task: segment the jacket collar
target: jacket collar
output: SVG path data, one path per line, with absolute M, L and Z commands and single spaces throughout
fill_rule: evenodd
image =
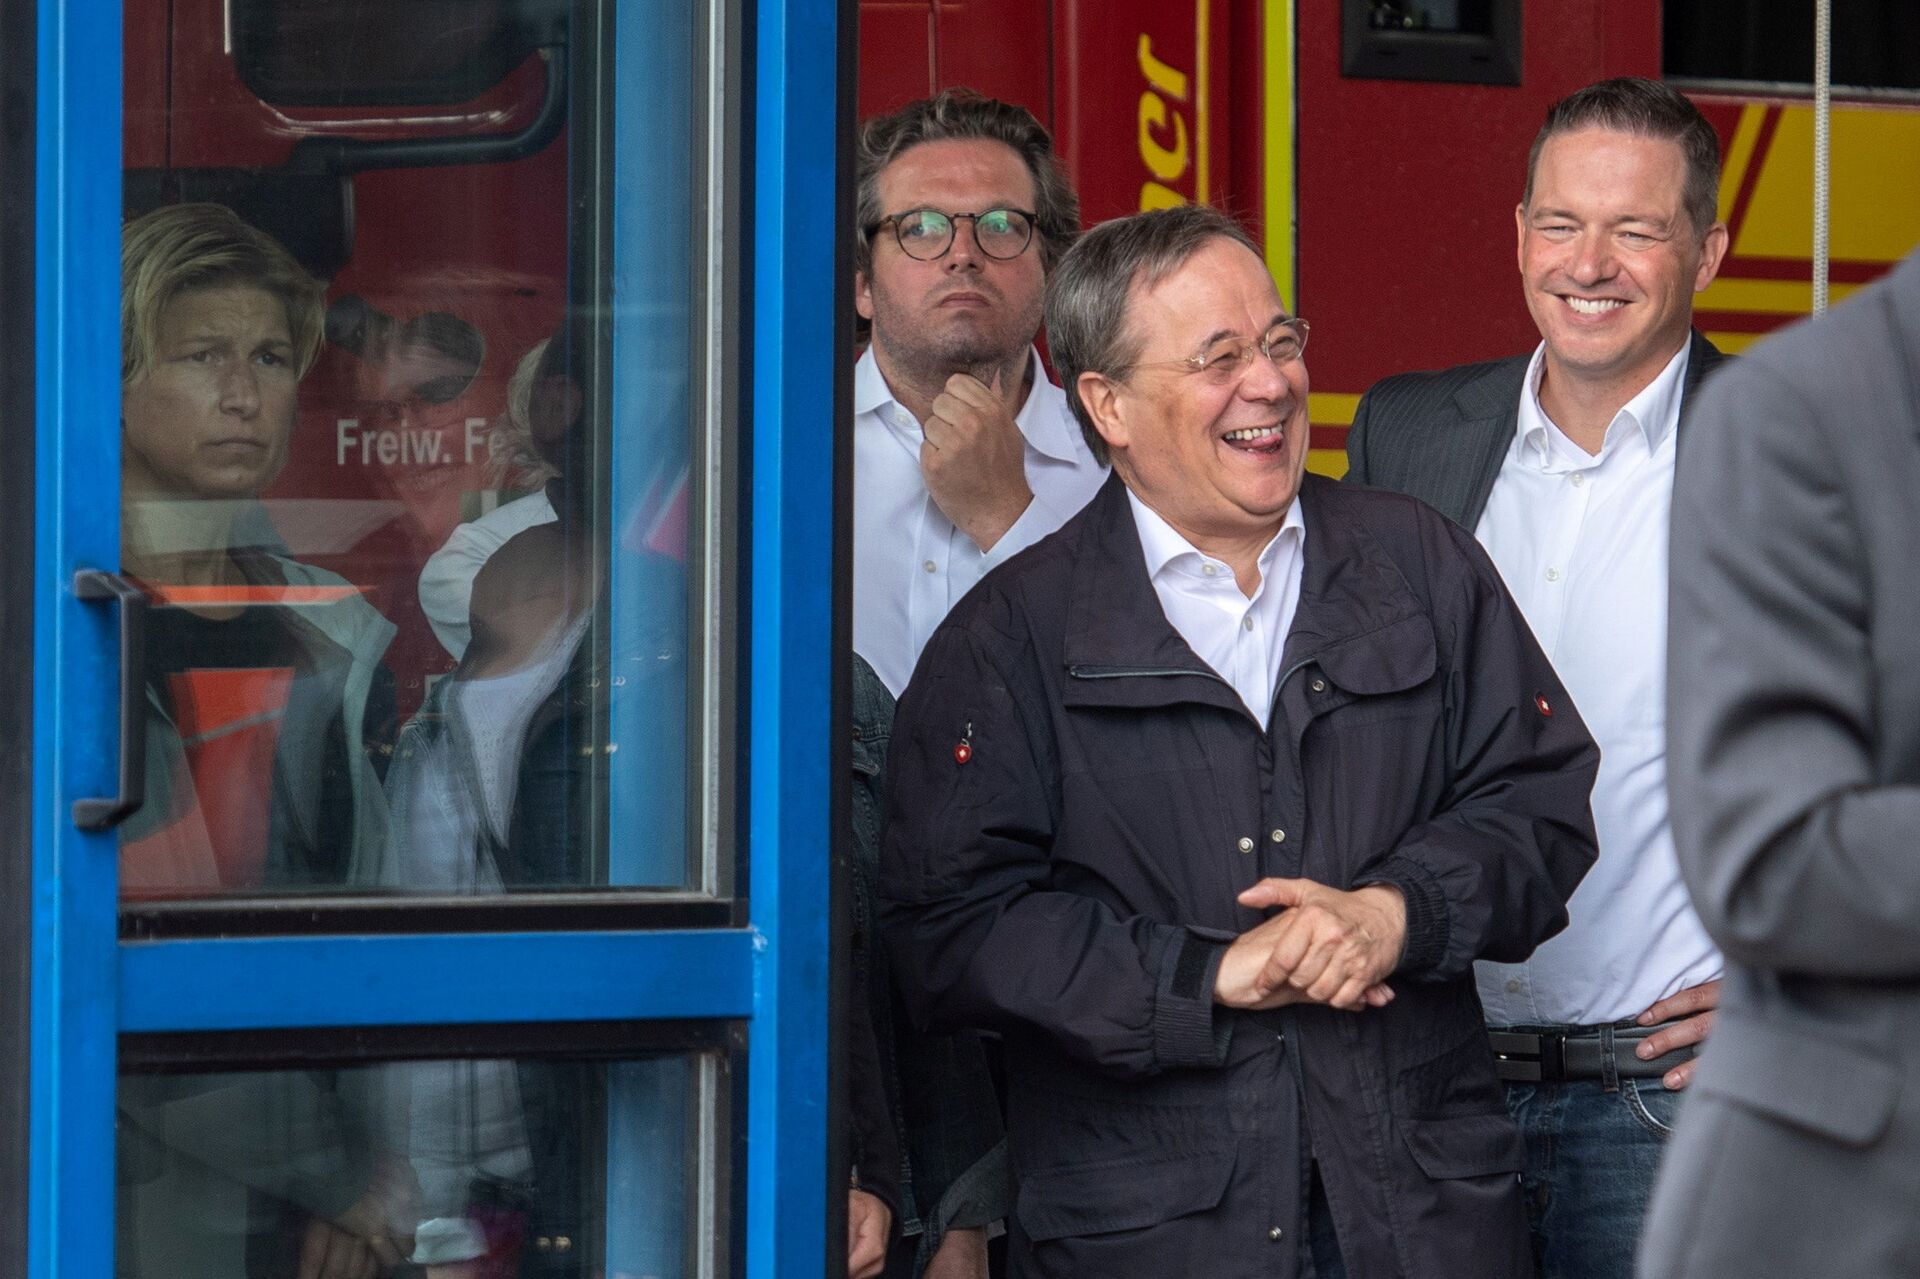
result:
M 1063 649 L 1068 672 L 1065 704 L 1142 707 L 1199 702 L 1246 714 L 1237 693 L 1193 652 L 1167 619 L 1151 583 L 1124 485 L 1116 472 L 1087 508 L 1071 574 Z M 1369 693 L 1407 686 L 1432 673 L 1431 626 L 1396 566 L 1350 510 L 1333 482 L 1312 473 L 1304 475 L 1298 500 L 1306 534 L 1300 598 L 1284 649 L 1280 686 L 1290 672 L 1310 662 L 1328 663 L 1329 676 L 1349 693 Z M 1355 643 L 1394 632 L 1407 623 L 1427 636 L 1424 645 L 1414 643 L 1409 661 L 1398 661 L 1378 646 Z
M 1466 456 L 1471 466 L 1473 480 L 1460 522 L 1470 530 L 1479 519 L 1518 427 L 1520 397 L 1528 374 L 1530 357 L 1522 356 L 1493 363 L 1479 376 L 1469 380 L 1453 394 L 1453 406 L 1460 422 L 1456 430 L 1470 441 Z M 1684 430 L 1703 379 L 1727 357 L 1696 330 L 1691 333 L 1688 362 L 1681 393 L 1677 430 Z
M 1697 330 L 1691 333 L 1689 360 L 1682 388 L 1677 430 L 1685 427 L 1703 381 L 1710 372 L 1728 358 Z

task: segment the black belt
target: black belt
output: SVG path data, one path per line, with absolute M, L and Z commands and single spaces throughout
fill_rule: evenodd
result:
M 1684 1046 L 1647 1061 L 1634 1054 L 1638 1044 L 1665 1026 L 1634 1026 L 1577 1028 L 1562 1030 L 1490 1030 L 1488 1034 L 1500 1079 L 1512 1082 L 1559 1082 L 1603 1079 L 1609 1076 L 1628 1078 L 1657 1078 L 1697 1055 L 1694 1046 Z

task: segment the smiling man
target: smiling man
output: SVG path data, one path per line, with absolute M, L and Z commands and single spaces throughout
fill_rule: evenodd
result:
M 1508 1100 L 1529 1136 L 1527 1195 L 1544 1279 L 1623 1279 L 1632 1273 L 1635 1242 L 1678 1099 L 1718 1001 L 1722 960 L 1690 905 L 1669 834 L 1664 731 L 1668 525 L 1675 457 L 1697 389 L 1722 355 L 1690 328 L 1693 296 L 1712 282 L 1728 241 L 1716 214 L 1720 151 L 1713 129 L 1685 97 L 1657 82 L 1619 78 L 1591 86 L 1554 105 L 1533 145 L 1524 197 L 1516 210 L 1519 276 L 1542 341 L 1532 356 L 1386 379 L 1361 401 L 1348 437 L 1349 479 L 1418 495 L 1478 535 L 1602 745 L 1602 763 L 1592 802 L 1602 857 L 1573 902 L 1571 926 L 1522 965 L 1482 965 L 1478 987 L 1509 1084 Z
M 987 576 L 936 632 L 899 708 L 881 881 L 884 929 L 910 1011 L 929 1026 L 997 1029 L 1005 1042 L 1016 1207 L 1010 1224 L 1012 1275 L 1206 1274 L 1421 1279 L 1443 1275 L 1530 1276 L 1517 1130 L 1506 1112 L 1471 986 L 1475 958 L 1519 960 L 1564 923 L 1564 903 L 1594 854 L 1585 807 L 1596 761 L 1593 745 L 1489 562 L 1468 536 L 1419 503 L 1303 475 L 1307 436 L 1306 322 L 1288 313 L 1247 234 L 1218 211 L 1189 207 L 1122 218 L 1090 231 L 1057 269 L 1046 311 L 1051 349 L 1089 447 L 1112 461 L 1113 479 L 1062 531 Z

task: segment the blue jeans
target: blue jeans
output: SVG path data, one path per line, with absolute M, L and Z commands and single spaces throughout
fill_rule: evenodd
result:
M 1633 1279 L 1635 1252 L 1659 1164 L 1669 1137 L 1680 1095 L 1666 1089 L 1659 1078 L 1581 1081 L 1507 1084 L 1507 1106 L 1524 1133 L 1528 1162 L 1522 1180 L 1540 1279 Z

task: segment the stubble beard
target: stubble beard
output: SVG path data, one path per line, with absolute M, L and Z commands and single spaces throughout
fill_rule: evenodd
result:
M 1029 349 L 1041 323 L 1037 305 L 1030 316 L 1016 316 L 1001 308 L 984 324 L 973 324 L 954 316 L 935 329 L 903 311 L 876 290 L 872 341 L 884 351 L 890 370 L 932 398 L 940 392 L 953 374 L 968 373 L 987 383 L 996 371 L 1015 378 L 1023 376 Z M 998 307 L 1005 308 L 1004 296 L 996 296 Z

